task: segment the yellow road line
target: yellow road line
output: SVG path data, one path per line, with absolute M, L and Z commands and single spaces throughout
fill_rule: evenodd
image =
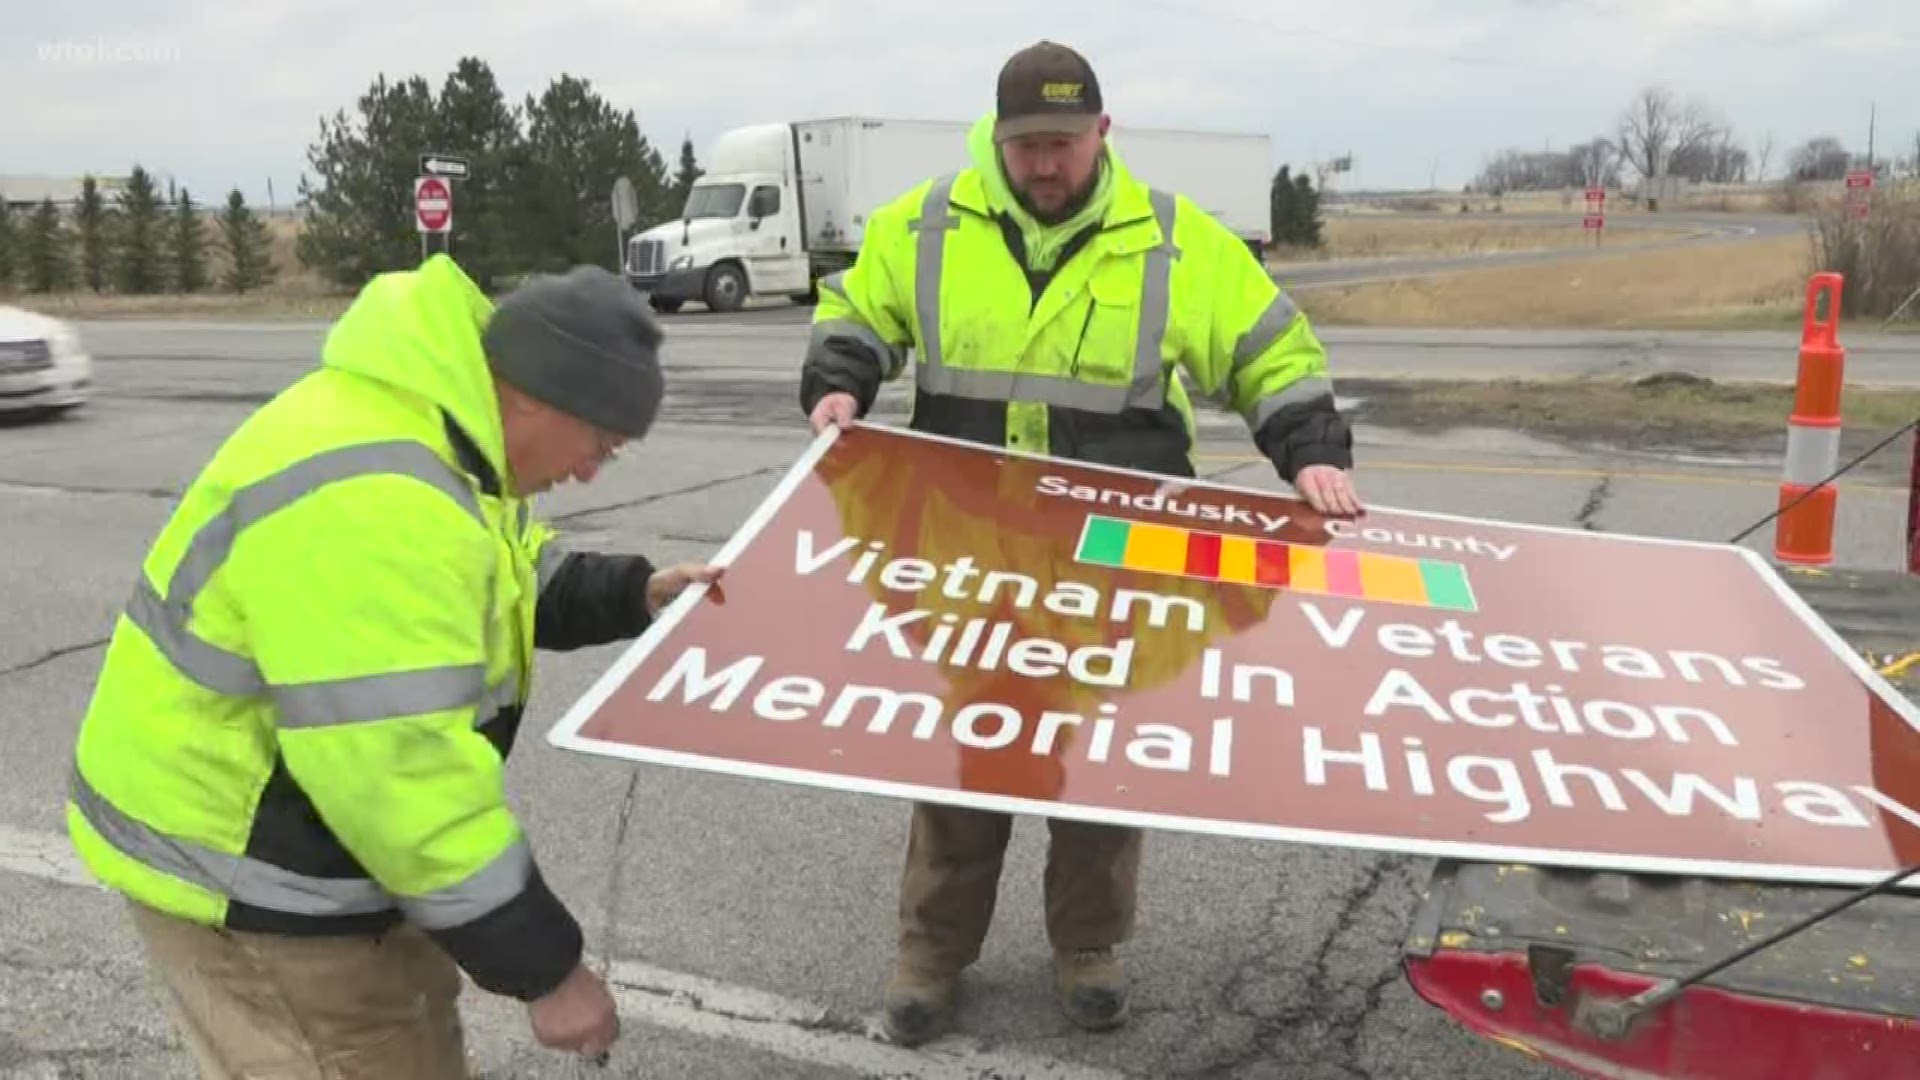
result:
M 1595 479 L 1607 477 L 1673 483 L 1773 487 L 1779 487 L 1778 478 L 1720 476 L 1703 473 L 1625 469 L 1597 469 L 1587 468 L 1365 460 L 1359 463 L 1358 472 L 1401 471 Z M 1267 462 L 1266 458 L 1259 455 L 1203 452 L 1193 455 L 1196 461 L 1222 464 L 1233 463 L 1249 464 Z M 1906 496 L 1907 488 L 1899 486 L 1840 482 L 1834 485 L 1844 491 L 1874 494 Z

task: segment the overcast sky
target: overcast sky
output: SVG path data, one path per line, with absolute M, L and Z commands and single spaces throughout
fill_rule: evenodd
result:
M 1262 131 L 1273 136 L 1276 161 L 1302 165 L 1352 151 L 1351 187 L 1460 186 L 1502 147 L 1559 148 L 1611 130 L 1635 89 L 1654 80 L 1709 99 L 1748 141 L 1774 133 L 1776 173 L 1789 148 L 1808 137 L 1828 133 L 1864 150 L 1871 103 L 1879 102 L 1879 152 L 1911 155 L 1920 115 L 1913 59 L 1920 54 L 1920 3 L 1915 0 L 977 0 L 960 3 L 901 0 L 864 17 L 853 0 L 264 0 L 155 4 L 130 0 L 8 0 L 0 98 L 0 173 L 125 173 L 134 160 L 188 185 L 203 202 L 235 186 L 264 203 L 269 177 L 280 206 L 291 200 L 321 115 L 352 106 L 376 75 L 424 75 L 436 90 L 460 55 L 485 58 L 515 102 L 564 71 L 591 80 L 612 102 L 634 110 L 645 134 L 671 156 L 689 132 L 700 149 L 730 125 L 851 114 L 970 119 L 991 104 L 994 76 L 1007 53 L 1044 35 L 1075 45 L 1095 61 L 1111 111 L 1126 124 Z

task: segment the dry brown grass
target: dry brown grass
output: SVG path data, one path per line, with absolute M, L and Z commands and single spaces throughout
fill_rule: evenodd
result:
M 1420 327 L 1631 327 L 1716 324 L 1771 317 L 1802 295 L 1811 265 L 1809 240 L 1791 236 L 1760 241 L 1708 244 L 1653 253 L 1596 258 L 1563 263 L 1460 272 L 1413 280 L 1299 290 L 1297 300 L 1316 321 L 1325 325 Z
M 1462 255 L 1591 247 L 1595 240 L 1576 218 L 1563 223 L 1501 221 L 1495 218 L 1465 216 L 1461 220 L 1401 217 L 1384 215 L 1330 216 L 1324 223 L 1325 248 L 1310 253 L 1290 248 L 1277 249 L 1268 263 L 1280 267 L 1289 263 L 1349 259 Z M 1631 246 L 1695 235 L 1698 230 L 1685 229 L 1635 228 L 1611 231 L 1605 242 L 1612 246 Z

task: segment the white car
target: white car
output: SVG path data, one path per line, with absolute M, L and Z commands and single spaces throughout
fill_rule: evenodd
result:
M 45 410 L 62 411 L 84 404 L 90 395 L 94 366 L 76 331 L 68 322 L 17 307 L 0 304 L 0 414 Z

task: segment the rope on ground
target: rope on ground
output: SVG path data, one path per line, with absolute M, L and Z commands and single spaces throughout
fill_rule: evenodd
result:
M 1733 536 L 1727 543 L 1739 543 L 1760 529 L 1860 465 L 1904 435 L 1920 426 L 1920 417 L 1916 417 L 1829 475 L 1810 487 L 1793 500 L 1770 513 L 1746 529 Z
M 1891 659 L 1883 666 L 1879 668 L 1878 673 L 1885 678 L 1899 678 L 1917 664 L 1920 664 L 1920 652 L 1911 652 L 1897 659 Z

